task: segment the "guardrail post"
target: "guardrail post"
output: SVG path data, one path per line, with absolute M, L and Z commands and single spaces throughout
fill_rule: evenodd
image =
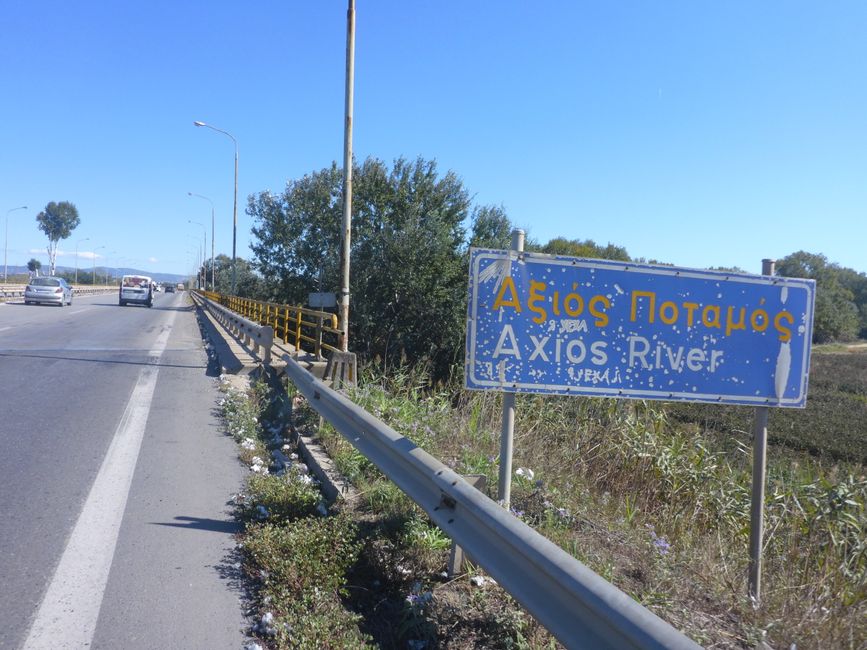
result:
M 323 332 L 323 314 L 320 313 L 318 316 L 315 341 L 314 348 L 314 353 L 317 360 L 319 360 L 323 357 L 321 355 L 321 351 Z
M 302 317 L 302 313 L 300 309 L 298 309 L 296 318 L 295 339 L 295 345 L 296 351 L 301 352 L 301 333 Z
M 289 328 L 291 307 L 288 305 L 286 305 L 284 310 L 283 327 L 283 339 L 284 343 L 288 343 L 290 331 Z
M 263 365 L 270 365 L 271 361 L 271 353 L 274 337 L 274 330 L 270 325 L 262 328 L 260 335 L 262 342 L 262 346 L 264 349 L 262 356 Z
M 457 543 L 453 542 L 451 548 L 448 566 L 448 576 L 451 578 L 461 573 L 464 564 L 466 560 L 464 551 Z M 482 492 L 484 492 L 487 483 L 485 475 L 465 475 L 463 478 L 472 486 Z

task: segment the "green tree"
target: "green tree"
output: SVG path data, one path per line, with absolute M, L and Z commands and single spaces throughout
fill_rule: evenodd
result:
M 487 248 L 500 250 L 509 249 L 511 245 L 513 226 L 502 206 L 482 206 L 474 209 L 472 216 L 472 226 L 470 238 L 470 246 L 480 248 Z
M 843 273 L 838 265 L 829 263 L 824 255 L 799 251 L 788 256 L 777 262 L 776 273 L 781 276 L 802 278 L 810 278 L 816 280 L 816 298 L 813 333 L 813 340 L 817 343 L 854 340 L 859 332 L 859 311 L 854 301 L 855 297 L 852 291 L 842 283 Z
M 862 272 L 860 273 L 848 268 L 841 268 L 839 272 L 839 282 L 853 294 L 853 301 L 858 310 L 859 316 L 859 337 L 863 338 L 867 338 L 867 274 Z
M 54 202 L 48 203 L 43 211 L 36 216 L 39 227 L 47 236 L 49 241 L 47 248 L 49 259 L 49 275 L 55 275 L 57 246 L 60 240 L 68 238 L 80 222 L 78 211 L 75 205 L 65 200 L 58 203 Z
M 610 243 L 604 247 L 600 246 L 590 239 L 582 241 L 578 239 L 570 240 L 562 237 L 558 237 L 551 240 L 541 248 L 541 252 L 548 254 L 625 261 L 631 261 L 625 248 L 616 246 Z
M 304 305 L 309 293 L 315 291 L 337 291 L 339 287 L 340 226 L 342 221 L 341 193 L 342 175 L 334 162 L 331 167 L 306 175 L 298 180 L 289 181 L 283 193 L 278 195 L 266 191 L 249 197 L 247 211 L 254 219 L 252 248 L 254 255 L 254 265 L 265 280 L 264 290 L 269 299 Z M 361 172 L 356 166 L 354 173 L 356 189 L 363 181 L 359 176 Z M 358 224 L 353 222 L 353 244 L 357 243 Z
M 253 299 L 265 299 L 262 280 L 254 271 L 249 261 L 236 256 L 236 268 L 237 278 L 235 295 Z M 232 279 L 232 259 L 224 254 L 219 254 L 215 259 L 214 267 L 216 286 L 215 290 L 219 293 L 227 294 L 231 293 Z M 210 287 L 210 262 L 208 268 L 208 282 Z
M 31 274 L 35 273 L 38 275 L 40 269 L 42 265 L 40 261 L 32 257 L 27 263 L 27 267 Z
M 469 214 L 469 197 L 459 178 L 452 171 L 439 176 L 435 161 L 396 159 L 391 169 L 378 159 L 368 158 L 363 164 L 354 166 L 351 265 L 350 341 L 354 351 L 391 362 L 405 359 L 412 362 L 429 361 L 437 375 L 446 374 L 462 348 L 467 280 L 465 227 Z M 266 192 L 250 197 L 247 211 L 253 218 L 255 266 L 265 280 L 266 291 L 272 299 L 303 303 L 309 291 L 338 291 L 340 283 L 339 253 L 342 206 L 342 176 L 335 163 L 328 168 L 289 182 L 281 196 Z

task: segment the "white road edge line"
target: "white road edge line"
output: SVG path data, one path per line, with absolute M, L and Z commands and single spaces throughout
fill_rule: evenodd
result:
M 145 430 L 159 370 L 157 363 L 165 349 L 177 312 L 172 312 L 149 353 L 152 364 L 142 369 L 109 448 L 48 588 L 23 646 L 24 650 L 52 650 L 64 648 L 85 648 L 90 646 L 96 627 L 132 479 Z

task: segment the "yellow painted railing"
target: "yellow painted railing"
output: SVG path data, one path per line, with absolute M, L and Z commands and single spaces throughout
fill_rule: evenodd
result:
M 338 351 L 337 342 L 341 331 L 338 326 L 337 314 L 301 307 L 260 301 L 207 291 L 198 291 L 204 296 L 261 325 L 270 325 L 274 331 L 274 339 L 293 346 L 297 350 L 311 353 L 318 359 L 322 359 L 325 351 Z

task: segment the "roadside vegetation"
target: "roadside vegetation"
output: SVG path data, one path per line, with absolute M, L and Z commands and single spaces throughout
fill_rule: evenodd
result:
M 815 279 L 817 285 L 808 408 L 770 410 L 762 602 L 753 604 L 747 596 L 747 579 L 753 411 L 743 407 L 518 395 L 511 511 L 580 561 L 706 647 L 867 648 L 867 349 L 867 275 L 837 265 L 820 254 L 797 251 L 777 261 L 777 275 Z M 236 506 L 247 527 L 242 541 L 247 575 L 255 585 L 253 634 L 267 647 L 502 648 L 557 647 L 548 634 L 476 566 L 453 578 L 445 574 L 450 542 L 394 485 L 312 411 L 289 387 L 293 427 L 315 433 L 358 496 L 326 505 L 306 473 L 278 411 L 258 389 L 227 401 L 224 407 L 228 429 L 238 438 L 252 478 Z M 484 475 L 490 498 L 497 499 L 501 396 L 462 390 L 469 247 L 508 249 L 514 225 L 501 205 L 472 205 L 472 195 L 454 172 L 439 174 L 435 161 L 396 159 L 391 166 L 372 157 L 354 166 L 350 332 L 362 369 L 358 388 L 346 391 L 354 401 L 461 474 Z M 310 292 L 335 291 L 340 285 L 341 172 L 335 164 L 288 182 L 281 193 L 261 192 L 248 197 L 247 213 L 253 221 L 253 260 L 243 263 L 239 296 L 302 305 Z M 549 254 L 661 263 L 657 260 L 632 259 L 623 247 L 561 237 L 540 243 L 528 233 L 525 250 Z M 217 289 L 228 291 L 228 260 L 218 260 Z
M 753 648 L 761 641 L 774 648 L 861 648 L 867 639 L 867 482 L 862 454 L 867 442 L 867 420 L 852 405 L 863 404 L 867 389 L 867 350 L 835 349 L 813 355 L 810 408 L 771 419 L 762 602 L 758 608 L 746 597 L 751 457 L 750 414 L 731 407 L 688 408 L 652 402 L 518 396 L 511 512 L 706 648 Z M 300 463 L 291 459 L 286 469 L 275 466 L 269 453 L 291 439 L 269 415 L 262 387 L 245 396 L 228 397 L 224 407 L 228 428 L 242 444 L 242 457 L 253 469 L 248 489 L 238 499 L 238 516 L 248 524 L 243 543 L 246 572 L 257 585 L 254 629 L 263 647 L 510 648 L 557 647 L 556 642 L 500 588 L 474 566 L 452 579 L 445 574 L 451 542 L 393 484 L 326 424 L 319 436 L 342 474 L 353 483 L 360 497 L 327 508 Z M 399 367 L 388 372 L 369 364 L 350 395 L 353 400 L 460 473 L 486 475 L 489 495 L 496 499 L 501 403 L 497 395 L 467 392 L 447 383 L 431 390 L 429 378 L 421 368 Z M 318 417 L 290 387 L 295 427 L 317 429 Z M 848 444 L 840 446 L 827 416 L 848 398 Z M 788 417 L 798 424 L 782 432 Z

